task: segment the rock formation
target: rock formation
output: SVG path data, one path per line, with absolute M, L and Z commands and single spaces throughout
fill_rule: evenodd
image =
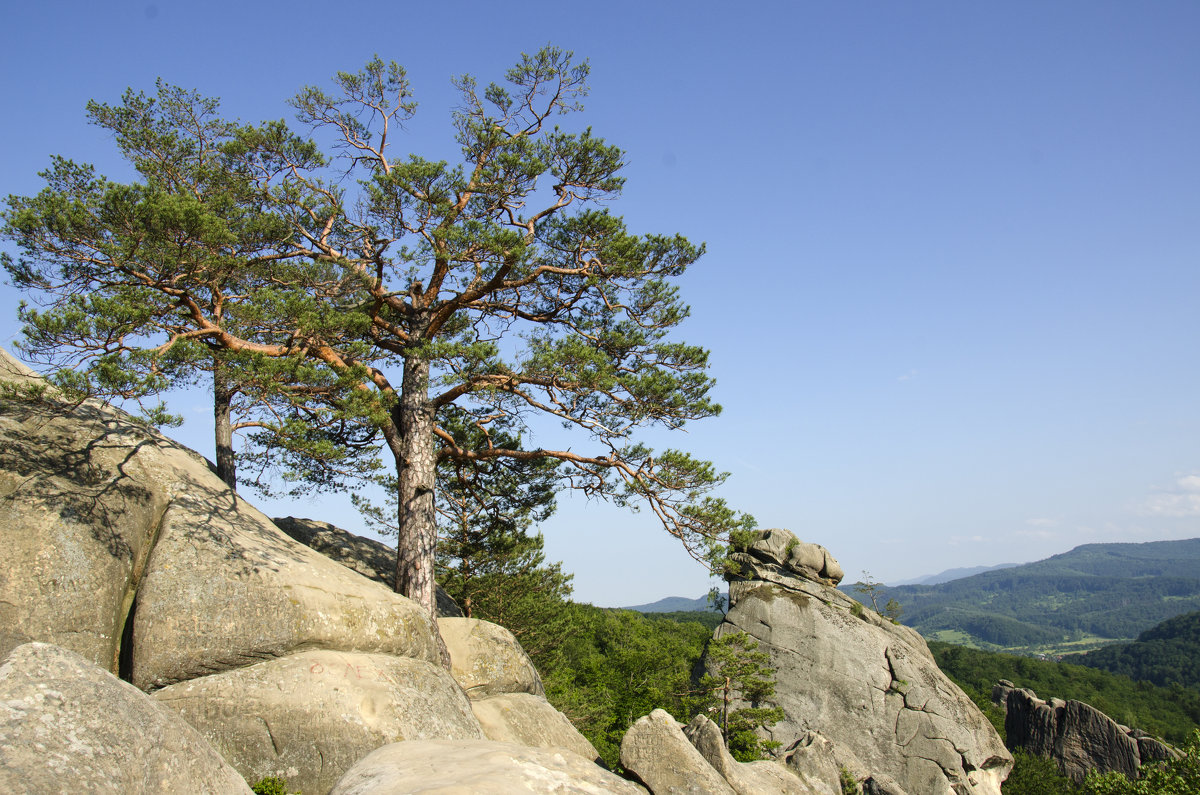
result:
M 938 669 L 923 639 L 914 630 L 891 622 L 832 587 L 842 578 L 841 568 L 822 546 L 802 543 L 787 530 L 763 530 L 746 551 L 733 555 L 741 570 L 730 585 L 731 608 L 715 636 L 745 632 L 758 641 L 760 651 L 766 651 L 776 672 L 776 695 L 773 701 L 786 715 L 766 732 L 789 754 L 812 745 L 813 732 L 831 744 L 833 757 L 860 781 L 874 780 L 873 786 L 919 795 L 979 793 L 997 795 L 1013 761 L 998 735 L 976 706 Z
M 531 748 L 515 744 L 486 741 L 443 741 L 398 742 L 381 747 L 359 761 L 339 781 L 329 795 L 404 795 L 427 792 L 442 795 L 510 795 L 514 793 L 542 793 L 560 795 L 644 795 L 645 790 L 569 752 L 559 749 Z
M 112 793 L 116 795 L 152 795 L 173 792 L 219 793 L 247 793 L 251 791 L 237 771 L 227 764 L 205 739 L 176 713 L 72 651 L 47 643 L 25 643 L 0 653 L 0 793 Z
M 1062 773 L 1078 783 L 1083 781 L 1089 771 L 1118 772 L 1131 779 L 1137 778 L 1140 766 L 1146 762 L 1172 758 L 1179 754 L 1174 749 L 1154 738 L 1119 724 L 1100 711 L 1083 702 L 1059 699 L 1041 700 L 1032 690 L 1019 688 L 1005 679 L 993 688 L 993 701 L 1005 711 L 1005 729 L 1010 747 L 1023 749 L 1033 754 L 1054 759 Z
M 92 712 L 80 717 L 63 753 L 87 755 L 113 741 L 122 744 L 121 761 L 101 773 L 121 784 L 69 787 L 81 791 L 238 791 L 228 780 L 229 766 L 251 783 L 272 774 L 310 795 L 324 794 L 353 763 L 385 743 L 430 739 L 487 742 L 468 689 L 477 695 L 491 732 L 529 742 L 553 742 L 577 748 L 586 767 L 596 753 L 542 697 L 541 682 L 511 636 L 497 627 L 465 626 L 459 651 L 461 684 L 442 666 L 430 618 L 416 604 L 285 535 L 273 522 L 227 489 L 203 458 L 113 409 L 90 401 L 73 406 L 48 389 L 32 372 L 0 350 L 0 540 L 8 554 L 0 576 L 0 650 L 12 652 L 3 673 L 11 679 L 14 662 L 34 640 L 58 645 L 104 670 L 120 695 L 138 694 L 153 719 L 128 718 L 128 727 L 148 726 L 143 737 L 106 729 L 107 710 L 124 722 L 128 709 L 95 701 Z M 36 757 L 5 758 L 6 767 L 35 793 L 60 792 L 60 785 L 39 780 Z M 38 727 L 13 699 L 2 736 L 19 740 Z M 164 713 L 182 717 L 183 741 L 155 727 Z M 74 676 L 85 689 L 94 676 L 76 665 Z M 191 779 L 188 785 L 161 784 L 180 771 Z M 153 696 L 116 681 L 114 674 Z

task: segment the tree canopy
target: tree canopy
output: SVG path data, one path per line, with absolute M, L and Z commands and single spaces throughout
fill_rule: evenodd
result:
M 462 158 L 455 164 L 392 152 L 416 106 L 405 71 L 376 57 L 359 72 L 337 74 L 330 89 L 307 87 L 293 101 L 298 117 L 329 152 L 278 123 L 224 126 L 213 162 L 196 160 L 187 136 L 164 135 L 179 149 L 147 147 L 147 162 L 164 173 L 201 161 L 201 190 L 187 191 L 143 171 L 144 181 L 124 186 L 95 176 L 92 169 L 59 159 L 46 174 L 47 188 L 35 198 L 9 197 L 3 230 L 21 246 L 22 258 L 3 262 L 17 285 L 49 297 L 49 308 L 25 319 L 34 330 L 73 324 L 70 339 L 86 340 L 117 384 L 134 373 L 157 388 L 174 373 L 196 372 L 199 349 L 234 363 L 235 383 L 252 385 L 254 410 L 265 412 L 274 450 L 290 453 L 301 477 L 327 483 L 347 474 L 338 457 L 380 439 L 395 465 L 398 500 L 397 589 L 433 610 L 437 462 L 553 461 L 564 485 L 624 505 L 644 505 L 699 561 L 722 567 L 729 531 L 753 524 L 709 493 L 726 478 L 709 463 L 677 450 L 655 452 L 636 439 L 640 428 L 682 429 L 690 420 L 716 416 L 706 350 L 671 338 L 688 313 L 674 282 L 704 251 L 680 235 L 636 235 L 606 206 L 622 192 L 624 154 L 586 128 L 571 132 L 551 124 L 552 117 L 582 111 L 589 65 L 549 46 L 518 61 L 500 84 L 479 85 L 468 75 L 454 80 L 461 100 L 450 121 Z M 527 448 L 539 416 L 562 425 L 576 441 Z M 128 93 L 120 113 L 153 115 L 156 102 Z M 497 428 L 521 444 L 497 444 Z

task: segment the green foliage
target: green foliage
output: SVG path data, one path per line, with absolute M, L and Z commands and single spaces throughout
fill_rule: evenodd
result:
M 564 607 L 567 625 L 559 652 L 540 670 L 549 700 L 592 742 L 608 766 L 619 769 L 619 744 L 630 724 L 659 707 L 681 720 L 690 718 L 686 705 L 693 668 L 697 665 L 712 631 L 700 623 L 655 620 L 631 611 L 602 609 L 568 602 Z
M 850 607 L 850 611 L 855 617 L 859 618 L 863 618 L 864 612 L 864 606 L 860 603 L 856 601 L 852 603 Z
M 47 310 L 23 309 L 27 353 L 83 367 L 79 387 L 137 400 L 212 372 L 215 408 L 258 412 L 256 485 L 278 472 L 293 489 L 334 487 L 362 474 L 357 464 L 382 451 L 398 482 L 398 587 L 432 610 L 437 462 L 523 464 L 539 459 L 562 464 L 561 484 L 620 505 L 645 506 L 692 556 L 719 572 L 726 565 L 730 533 L 745 532 L 754 522 L 711 494 L 728 477 L 711 464 L 678 450 L 653 451 L 635 438 L 648 429 L 678 430 L 721 411 L 712 399 L 707 350 L 673 338 L 689 311 L 675 283 L 703 253 L 703 247 L 673 234 L 635 234 L 609 209 L 623 188 L 624 153 L 585 128 L 553 125 L 552 117 L 581 111 L 590 66 L 550 46 L 522 56 L 500 83 L 481 87 L 468 75 L 454 80 L 461 97 L 449 125 L 462 155 L 452 162 L 395 151 L 416 106 L 405 70 L 376 56 L 359 71 L 336 73 L 330 88 L 306 87 L 291 101 L 299 120 L 330 146 L 331 158 L 279 121 L 251 127 L 219 118 L 217 102 L 162 84 L 154 98 L 128 92 L 119 105 L 90 104 L 92 121 L 111 132 L 141 180 L 120 185 L 62 157 L 53 160 L 40 195 L 8 198 L 1 233 L 17 242 L 23 256 L 2 261 L 16 286 L 36 294 Z M 493 443 L 496 428 L 520 441 L 537 416 L 574 431 L 556 450 Z
M 995 650 L 1049 650 L 1085 640 L 1128 639 L 1173 616 L 1200 610 L 1200 539 L 1133 544 L 1090 544 L 1032 564 L 990 571 L 936 585 L 885 586 L 886 595 L 904 603 L 905 622 L 927 637 L 965 635 L 960 642 Z
M 286 781 L 282 778 L 274 776 L 267 776 L 256 783 L 250 788 L 255 795 L 301 795 L 298 793 L 290 793 Z
M 1200 731 L 1195 731 L 1181 750 L 1185 753 L 1181 759 L 1158 762 L 1143 766 L 1140 771 L 1141 775 L 1137 781 L 1130 781 L 1119 773 L 1089 774 L 1080 791 L 1084 795 L 1194 795 L 1200 791 Z
M 1065 659 L 1069 662 L 1100 668 L 1138 680 L 1146 680 L 1161 686 L 1176 684 L 1200 690 L 1200 611 L 1173 617 L 1142 633 L 1134 643 L 1113 645 L 1080 655 L 1073 655 Z
M 691 700 L 689 712 L 709 712 L 714 714 L 722 730 L 728 749 L 736 760 L 745 762 L 763 758 L 780 746 L 778 742 L 765 740 L 759 735 L 760 730 L 784 718 L 782 708 L 765 705 L 775 692 L 774 669 L 770 667 L 769 654 L 758 650 L 758 643 L 744 631 L 724 635 L 711 641 L 705 652 L 706 672 L 699 682 L 699 696 Z
M 1013 752 L 1014 766 L 1007 779 L 1002 786 L 1003 795 L 1078 795 L 1080 788 L 1058 770 L 1057 765 L 1052 759 L 1038 756 L 1018 749 Z
M 844 767 L 839 767 L 839 783 L 841 795 L 860 795 L 862 790 L 854 776 L 848 769 Z
M 1179 686 L 1159 687 L 1147 682 L 1134 682 L 1128 678 L 1094 668 L 987 651 L 930 641 L 929 647 L 942 671 L 979 702 L 990 697 L 992 685 L 1004 678 L 1020 687 L 1032 689 L 1042 698 L 1052 697 L 1082 701 L 1098 709 L 1124 725 L 1136 727 L 1174 743 L 1182 743 L 1200 724 L 1200 693 Z

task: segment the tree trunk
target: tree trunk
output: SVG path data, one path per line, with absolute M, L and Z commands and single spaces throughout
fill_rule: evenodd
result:
M 434 504 L 435 463 L 433 437 L 434 409 L 428 397 L 429 363 L 427 359 L 413 357 L 406 359 L 401 392 L 398 403 L 392 410 L 393 420 L 401 437 L 397 466 L 399 501 L 396 591 L 414 600 L 435 614 L 434 564 L 436 549 L 436 519 Z
M 212 370 L 213 378 L 214 424 L 216 465 L 217 475 L 236 493 L 236 463 L 232 439 L 232 401 L 237 390 L 232 386 L 219 358 L 214 357 Z
M 435 639 L 445 667 L 450 668 L 449 652 L 438 630 L 435 585 L 435 565 L 437 530 L 434 500 L 436 468 L 433 433 L 435 410 L 428 396 L 430 366 L 427 358 L 406 358 L 400 398 L 391 413 L 401 437 L 397 466 L 399 501 L 396 581 L 395 590 L 413 600 L 428 611 Z

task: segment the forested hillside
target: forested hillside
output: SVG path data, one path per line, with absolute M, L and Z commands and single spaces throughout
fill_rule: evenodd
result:
M 1161 686 L 1176 684 L 1200 690 L 1200 611 L 1173 617 L 1142 633 L 1134 643 L 1112 645 L 1082 655 L 1071 655 L 1065 661 L 1102 669 L 1123 675 L 1137 681 L 1145 680 Z
M 1200 610 L 1200 539 L 1132 544 L 1089 544 L 1038 562 L 988 572 L 932 586 L 881 586 L 882 599 L 895 598 L 903 607 L 902 620 L 928 638 L 992 649 L 1058 652 L 1091 648 L 1107 641 L 1130 639 L 1165 619 L 1184 613 Z
M 1200 692 L 1178 686 L 1162 687 L 1098 669 L 970 648 L 931 641 L 929 645 L 940 668 L 981 706 L 990 703 L 992 685 L 1002 679 L 1008 679 L 1019 687 L 1032 689 L 1043 699 L 1052 697 L 1082 701 L 1100 710 L 1124 725 L 1139 728 L 1174 743 L 1183 743 L 1200 724 Z

